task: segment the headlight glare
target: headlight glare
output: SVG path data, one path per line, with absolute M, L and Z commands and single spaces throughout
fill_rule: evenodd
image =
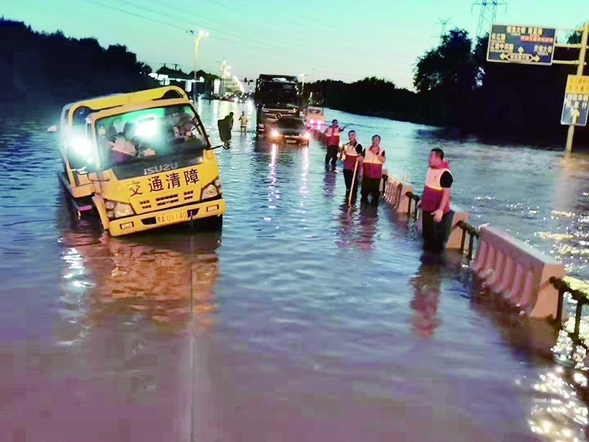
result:
M 201 199 L 203 200 L 213 198 L 217 196 L 218 196 L 219 192 L 215 184 L 212 183 L 208 185 L 202 190 Z

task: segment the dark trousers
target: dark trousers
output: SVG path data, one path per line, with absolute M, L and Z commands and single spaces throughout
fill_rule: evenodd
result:
M 327 146 L 327 150 L 325 158 L 325 166 L 328 166 L 330 159 L 331 161 L 331 165 L 332 169 L 336 168 L 337 155 L 339 150 L 339 146 Z
M 343 172 L 346 189 L 348 193 L 351 191 L 352 185 L 352 181 L 354 173 L 354 169 L 344 169 Z M 356 177 L 354 181 L 354 184 L 352 193 L 356 194 L 357 193 L 358 185 L 358 173 L 356 173 Z
M 422 235 L 424 243 L 423 248 L 424 250 L 438 253 L 444 250 L 449 236 L 454 212 L 451 211 L 444 215 L 443 216 L 441 222 L 435 222 L 432 214 L 428 212 L 423 211 L 421 215 L 422 217 Z
M 379 201 L 380 191 L 379 191 L 381 179 L 367 178 L 363 178 L 362 182 L 361 197 L 361 201 L 368 202 L 368 196 L 371 195 L 373 204 L 378 204 Z

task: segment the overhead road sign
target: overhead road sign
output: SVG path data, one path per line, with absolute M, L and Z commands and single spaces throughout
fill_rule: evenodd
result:
M 505 25 L 493 24 L 489 36 L 487 55 L 487 61 L 495 62 L 542 65 L 552 65 L 556 40 L 556 29 L 533 26 Z

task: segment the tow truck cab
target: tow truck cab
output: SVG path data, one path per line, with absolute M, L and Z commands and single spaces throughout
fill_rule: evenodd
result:
M 82 200 L 97 213 L 104 228 L 114 237 L 204 218 L 213 218 L 221 224 L 225 208 L 216 156 L 200 119 L 188 97 L 179 98 L 163 98 L 147 101 L 130 101 L 124 104 L 92 112 L 86 116 L 84 125 L 74 124 L 69 128 L 67 140 L 63 143 L 65 168 L 71 171 L 67 178 L 74 178 L 66 188 L 70 189 L 73 199 Z M 221 133 L 222 140 L 227 142 L 227 134 Z

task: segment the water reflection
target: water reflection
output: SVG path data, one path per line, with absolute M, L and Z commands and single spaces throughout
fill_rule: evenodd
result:
M 537 380 L 532 386 L 534 395 L 528 421 L 529 428 L 536 434 L 548 440 L 573 442 L 587 440 L 587 431 L 589 411 L 575 386 L 586 388 L 587 384 L 586 374 L 579 371 L 570 371 L 560 366 L 545 369 L 538 375 Z M 518 385 L 526 380 L 516 380 Z
M 339 206 L 339 226 L 337 232 L 339 238 L 335 241 L 339 249 L 357 249 L 366 252 L 371 250 L 375 243 L 375 236 L 378 230 L 378 208 L 370 205 L 361 205 L 358 207 L 355 205 L 350 205 L 346 202 Z
M 324 185 L 324 196 L 329 199 L 333 199 L 335 195 L 335 190 L 337 178 L 338 175 L 332 172 L 326 171 L 324 177 L 323 181 Z
M 364 250 L 370 250 L 373 246 L 375 242 L 375 235 L 377 232 L 379 215 L 378 217 L 378 209 L 375 205 L 361 204 L 359 211 L 359 219 L 361 238 L 361 248 Z
M 146 320 L 169 329 L 182 328 L 190 315 L 191 307 L 195 318 L 201 329 L 208 329 L 212 323 L 213 299 L 212 290 L 219 272 L 218 258 L 216 251 L 220 242 L 220 232 L 210 232 L 190 235 L 169 233 L 147 237 L 113 238 L 104 233 L 97 243 L 74 245 L 81 239 L 77 234 L 67 232 L 63 237 L 64 253 L 63 277 L 65 282 L 63 289 L 62 301 L 67 311 L 75 310 L 76 306 L 85 305 L 85 309 L 77 311 L 78 317 L 88 317 L 87 326 L 104 325 L 108 318 L 114 315 L 122 322 L 130 321 L 140 323 Z
M 438 262 L 430 263 L 422 258 L 422 262 L 415 275 L 410 282 L 414 289 L 414 296 L 410 303 L 410 307 L 413 309 L 414 313 L 411 321 L 414 333 L 421 337 L 433 337 L 436 328 L 442 323 L 437 315 L 441 285 L 441 279 L 442 263 Z

